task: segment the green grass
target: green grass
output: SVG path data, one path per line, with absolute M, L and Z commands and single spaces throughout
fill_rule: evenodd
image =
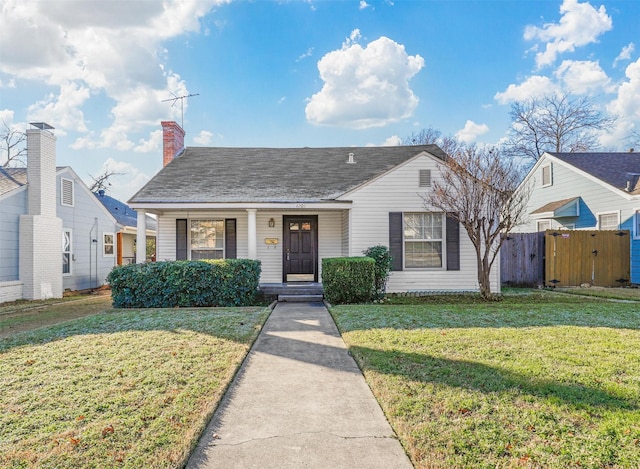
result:
M 180 467 L 186 460 L 208 420 L 268 315 L 266 308 L 205 308 L 199 309 L 145 310 L 114 310 L 19 334 L 0 341 L 0 467 L 77 468 L 143 467 L 148 468 Z
M 465 297 L 426 299 L 420 304 L 398 305 L 335 306 L 331 311 L 353 355 L 415 466 L 419 468 L 481 467 L 638 467 L 640 457 L 640 306 L 544 292 L 513 291 L 498 302 L 484 303 Z

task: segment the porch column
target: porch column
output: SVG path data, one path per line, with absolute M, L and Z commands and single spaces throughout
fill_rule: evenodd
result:
M 137 226 L 136 249 L 136 263 L 146 263 L 146 211 L 137 209 Z
M 248 213 L 248 259 L 257 259 L 257 240 L 256 217 L 257 209 L 246 209 Z

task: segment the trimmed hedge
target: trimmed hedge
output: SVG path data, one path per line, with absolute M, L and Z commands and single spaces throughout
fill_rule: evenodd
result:
M 174 261 L 127 265 L 114 268 L 107 277 L 107 282 L 111 285 L 114 308 L 157 308 L 180 307 L 247 306 L 254 304 L 258 290 L 261 267 L 260 261 L 245 259 L 226 259 L 224 260 L 189 261 Z
M 392 257 L 387 247 L 383 245 L 377 245 L 364 250 L 363 254 L 367 257 L 373 258 L 375 262 L 375 268 L 374 272 L 375 280 L 375 287 L 374 300 L 382 300 L 385 296 L 387 282 L 389 278 L 392 265 Z
M 372 301 L 375 290 L 375 260 L 369 257 L 344 257 L 340 258 L 324 258 L 322 261 L 322 280 L 325 298 L 331 303 L 336 304 L 360 303 Z

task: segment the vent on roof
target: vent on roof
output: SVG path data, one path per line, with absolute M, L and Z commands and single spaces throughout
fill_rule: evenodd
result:
M 348 155 L 348 159 L 347 164 L 354 164 L 356 163 L 354 159 L 354 153 L 349 153 Z
M 61 178 L 61 205 L 66 206 L 74 206 L 74 185 L 72 180 Z

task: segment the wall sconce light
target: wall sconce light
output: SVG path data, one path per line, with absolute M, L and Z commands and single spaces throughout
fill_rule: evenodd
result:
M 274 218 L 270 218 L 268 222 L 268 226 L 271 228 L 275 227 L 275 222 Z

